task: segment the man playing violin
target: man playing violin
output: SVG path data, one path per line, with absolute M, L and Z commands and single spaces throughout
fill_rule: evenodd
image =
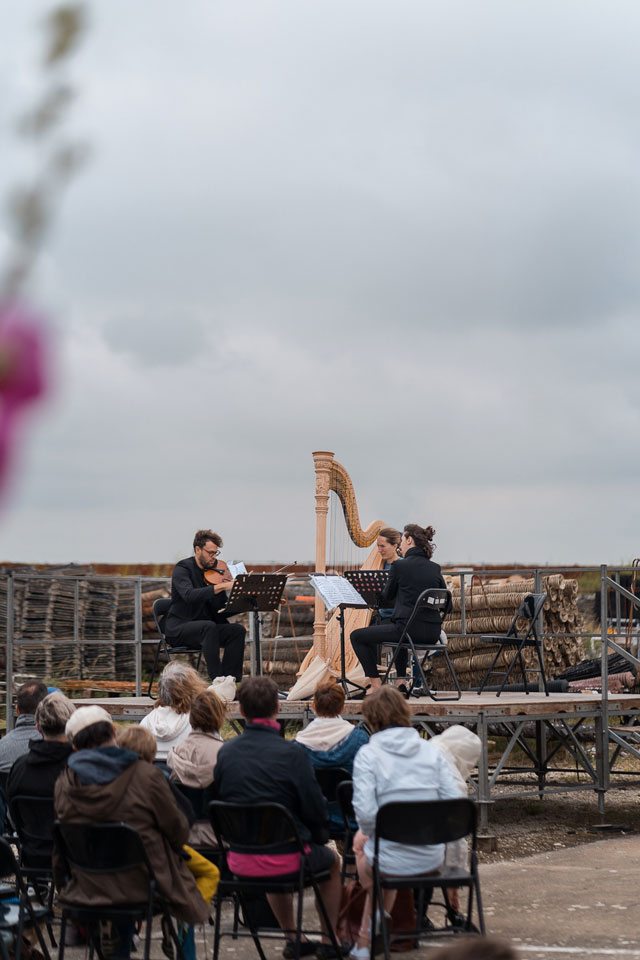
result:
M 223 538 L 210 530 L 198 530 L 193 541 L 194 555 L 178 562 L 173 569 L 171 604 L 165 622 L 165 637 L 169 645 L 188 647 L 195 650 L 202 649 L 210 678 L 233 675 L 237 681 L 241 681 L 244 657 L 245 627 L 238 623 L 229 623 L 220 611 L 228 601 L 226 591 L 231 588 L 232 578 L 224 562 L 217 559 Z M 220 662 L 220 646 L 224 652 Z

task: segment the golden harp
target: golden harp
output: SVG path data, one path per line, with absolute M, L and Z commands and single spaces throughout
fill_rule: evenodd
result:
M 315 568 L 317 573 L 325 573 L 327 568 L 327 521 L 330 493 L 334 492 L 341 503 L 349 538 L 356 547 L 364 548 L 373 546 L 379 532 L 385 525 L 381 520 L 372 521 L 365 529 L 361 526 L 354 487 L 348 472 L 334 457 L 333 452 L 317 451 L 313 453 L 315 473 L 316 547 Z M 314 644 L 301 665 L 300 674 L 317 656 L 329 661 L 330 669 L 340 672 L 340 632 L 336 612 L 326 623 L 324 602 L 317 596 L 315 601 Z M 352 630 L 368 625 L 371 615 L 370 610 L 348 609 L 345 613 L 346 671 L 351 670 L 358 662 L 348 641 Z M 357 565 L 364 569 L 378 569 L 383 565 L 376 546 L 372 548 L 363 563 Z

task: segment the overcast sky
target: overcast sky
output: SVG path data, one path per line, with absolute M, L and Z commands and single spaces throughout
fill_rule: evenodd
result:
M 195 528 L 209 525 L 223 534 L 227 559 L 302 561 L 314 556 L 314 480 L 311 450 L 332 449 L 354 478 L 362 521 L 433 523 L 441 562 L 619 562 L 640 554 L 639 444 L 640 248 L 640 5 L 635 1 L 404 0 L 104 0 L 91 4 L 91 28 L 71 68 L 80 95 L 67 129 L 92 142 L 93 160 L 70 187 L 30 292 L 31 300 L 46 309 L 55 333 L 55 383 L 46 405 L 31 419 L 13 487 L 0 518 L 0 561 L 172 561 L 188 554 Z M 12 126 L 38 90 L 39 19 L 51 1 L 5 4 L 0 42 L 0 190 L 4 196 L 29 168 Z

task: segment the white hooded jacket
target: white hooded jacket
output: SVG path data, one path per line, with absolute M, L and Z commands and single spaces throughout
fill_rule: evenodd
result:
M 365 845 L 365 854 L 369 862 L 373 863 L 375 818 L 379 807 L 389 802 L 452 799 L 460 794 L 450 767 L 440 751 L 422 738 L 414 728 L 392 727 L 374 734 L 367 743 L 361 747 L 354 760 L 353 781 L 354 788 L 353 803 L 360 830 L 370 838 Z M 379 857 L 380 869 L 387 874 L 406 875 L 425 872 L 438 868 L 444 860 L 444 845 L 405 845 L 381 839 Z
M 170 749 L 176 746 L 188 737 L 192 730 L 188 713 L 179 714 L 168 706 L 155 707 L 139 724 L 145 728 L 154 736 L 157 746 L 156 759 L 161 760 L 166 760 Z

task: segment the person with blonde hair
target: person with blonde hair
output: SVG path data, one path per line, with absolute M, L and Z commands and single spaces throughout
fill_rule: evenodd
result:
M 153 709 L 141 722 L 141 726 L 151 732 L 157 742 L 157 759 L 166 761 L 169 751 L 187 738 L 192 731 L 189 715 L 193 699 L 207 687 L 206 682 L 193 668 L 178 661 L 172 661 L 165 666 L 158 680 L 158 696 Z

